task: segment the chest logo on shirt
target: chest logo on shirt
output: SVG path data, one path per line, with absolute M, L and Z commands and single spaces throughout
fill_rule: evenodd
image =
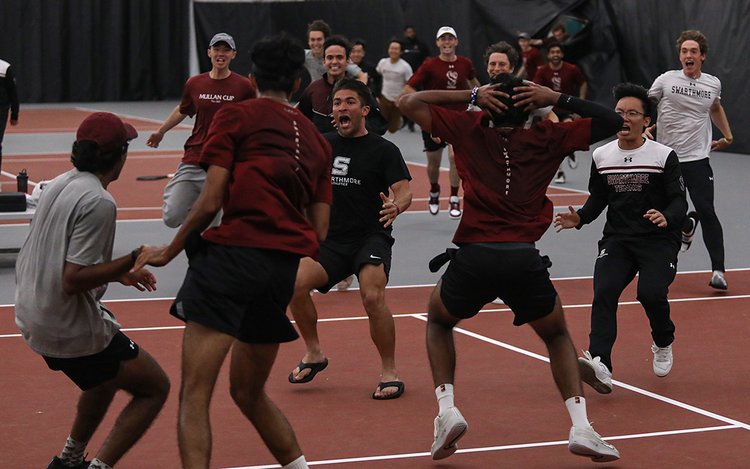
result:
M 613 188 L 615 192 L 641 192 L 643 189 L 643 185 L 649 185 L 649 173 L 627 173 L 625 174 L 610 174 L 606 175 L 607 184 Z
M 451 69 L 446 72 L 446 76 L 447 80 L 446 89 L 455 89 L 457 88 L 458 76 L 458 72 L 455 70 Z
M 338 186 L 361 185 L 361 180 L 353 177 L 348 177 L 349 165 L 351 161 L 351 157 L 339 156 L 335 156 L 332 165 L 332 185 Z
M 632 157 L 628 156 L 629 157 L 624 157 L 623 160 L 625 163 L 632 162 Z
M 235 100 L 235 96 L 231 95 L 211 94 L 206 93 L 202 93 L 198 95 L 199 100 L 207 100 L 213 102 L 213 103 L 230 102 Z
M 695 83 L 690 82 L 688 87 L 676 85 L 671 86 L 671 90 L 672 94 L 677 94 L 690 97 L 696 97 L 711 100 L 711 91 L 698 88 Z
M 555 73 L 551 79 L 552 89 L 556 91 L 560 91 L 562 88 L 562 79 L 560 75 L 556 73 Z

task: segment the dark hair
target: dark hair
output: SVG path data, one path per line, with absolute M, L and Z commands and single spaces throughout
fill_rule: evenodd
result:
M 346 58 L 348 58 L 351 50 L 351 45 L 349 41 L 344 37 L 340 35 L 335 35 L 326 39 L 323 46 L 324 54 L 328 47 L 333 46 L 342 46 L 345 50 Z
M 621 99 L 628 97 L 632 97 L 641 101 L 644 112 L 644 117 L 648 117 L 651 118 L 655 105 L 655 101 L 651 98 L 649 98 L 647 89 L 637 84 L 631 83 L 622 83 L 614 86 L 612 92 L 616 103 Z
M 366 52 L 367 48 L 367 44 L 365 40 L 360 38 L 356 38 L 351 41 L 351 43 L 352 47 L 357 45 L 361 45 L 364 51 L 365 50 Z
M 510 64 L 513 69 L 518 62 L 519 56 L 517 50 L 513 46 L 508 43 L 504 41 L 501 41 L 491 45 L 487 48 L 485 52 L 484 57 L 485 64 L 488 64 L 491 54 L 496 53 L 501 53 L 506 55 Z
M 395 37 L 392 37 L 387 43 L 387 45 L 389 48 L 392 43 L 396 43 L 399 45 L 402 52 L 404 51 L 404 46 L 403 42 L 399 39 Z
M 295 80 L 299 78 L 304 64 L 304 48 L 287 34 L 283 33 L 278 35 L 264 38 L 255 44 L 251 53 L 251 60 L 253 64 L 253 75 L 256 81 L 259 91 L 272 90 L 283 91 L 289 94 L 293 89 Z
M 563 24 L 558 24 L 551 29 L 552 32 L 560 30 L 564 33 L 566 32 L 566 28 L 565 27 Z
M 71 157 L 71 161 L 75 168 L 81 171 L 93 173 L 105 173 L 113 168 L 120 160 L 123 154 L 127 153 L 128 143 L 125 143 L 122 147 L 115 150 L 102 151 L 97 143 L 87 140 L 73 142 Z
M 367 85 L 356 79 L 345 77 L 337 82 L 332 92 L 332 97 L 334 97 L 339 90 L 350 90 L 356 92 L 359 97 L 360 103 L 363 106 L 369 106 L 372 98 L 371 92 Z
M 514 107 L 515 101 L 511 98 L 515 94 L 514 87 L 524 86 L 523 80 L 508 73 L 501 73 L 491 79 L 491 84 L 500 84 L 497 90 L 507 93 L 510 97 L 506 98 L 498 98 L 509 108 L 500 115 L 492 113 L 492 119 L 496 126 L 509 126 L 518 127 L 523 125 L 527 120 L 529 116 L 529 112 L 520 107 Z
M 676 41 L 676 46 L 679 53 L 683 43 L 688 40 L 692 40 L 697 42 L 699 46 L 701 54 L 707 54 L 708 50 L 708 41 L 705 35 L 701 31 L 697 30 L 687 30 L 682 32 L 679 36 Z
M 308 39 L 309 37 L 309 33 L 313 31 L 318 31 L 323 33 L 324 39 L 329 37 L 332 32 L 330 27 L 323 19 L 317 19 L 313 21 L 308 25 L 307 34 Z
M 559 42 L 555 41 L 554 42 L 550 42 L 546 47 L 548 52 L 553 48 L 560 48 L 562 52 L 564 52 L 562 46 Z

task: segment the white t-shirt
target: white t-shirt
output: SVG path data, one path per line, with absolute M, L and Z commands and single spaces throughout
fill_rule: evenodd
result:
M 111 261 L 115 230 L 116 206 L 113 198 L 104 188 L 96 175 L 74 169 L 57 177 L 47 185 L 41 195 L 29 235 L 20 251 L 16 266 L 16 292 L 15 305 L 16 323 L 29 346 L 38 353 L 49 357 L 70 358 L 95 354 L 105 349 L 120 326 L 113 317 L 99 302 L 106 289 L 106 284 L 87 292 L 71 295 L 63 291 L 62 280 L 65 261 L 87 266 Z
M 404 59 L 399 59 L 396 63 L 392 63 L 390 58 L 382 58 L 379 62 L 375 70 L 383 76 L 381 93 L 388 101 L 395 101 L 403 90 L 407 82 L 413 74 L 411 66 Z
M 708 157 L 712 138 L 712 125 L 709 112 L 712 105 L 721 99 L 721 83 L 719 79 L 709 74 L 702 72 L 696 80 L 686 76 L 682 70 L 672 70 L 664 73 L 656 78 L 649 91 L 649 96 L 658 100 L 657 141 L 674 149 L 681 162 L 697 161 Z

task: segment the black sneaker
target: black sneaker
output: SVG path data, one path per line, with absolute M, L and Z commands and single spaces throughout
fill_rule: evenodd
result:
M 73 466 L 69 466 L 64 463 L 59 457 L 55 456 L 52 460 L 47 467 L 47 469 L 88 469 L 91 461 L 83 461 L 77 465 Z
M 686 252 L 690 247 L 693 240 L 698 223 L 699 220 L 697 212 L 693 211 L 687 214 L 687 220 L 690 224 L 690 227 L 688 231 L 682 231 L 681 249 L 679 250 L 682 252 Z
M 557 175 L 553 181 L 556 184 L 565 184 L 566 180 L 565 175 L 563 171 L 559 171 L 557 174 Z

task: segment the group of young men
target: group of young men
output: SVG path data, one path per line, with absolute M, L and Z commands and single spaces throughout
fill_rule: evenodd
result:
M 263 390 L 280 344 L 299 337 L 285 313 L 288 305 L 306 344 L 306 353 L 287 378 L 291 384 L 308 383 L 329 364 L 317 334 L 317 313 L 310 291 L 325 292 L 350 275 L 357 275 L 373 341 L 381 357 L 380 378 L 371 398 L 398 399 L 406 390 L 396 368 L 394 322 L 385 300 L 393 244 L 392 223 L 411 205 L 410 175 L 399 148 L 368 128 L 368 119 L 378 106 L 361 77 L 345 78 L 350 47 L 346 40 L 332 35 L 321 42 L 325 73 L 302 94 L 311 104 L 294 107 L 288 100 L 298 89 L 301 69 L 318 54 L 308 53 L 284 35 L 259 41 L 252 50 L 253 72 L 249 80 L 228 70 L 237 48 L 231 35 L 219 32 L 208 45 L 213 70 L 188 80 L 181 103 L 146 143 L 157 148 L 164 134 L 189 115 L 198 116 L 181 164 L 165 192 L 164 217 L 180 228 L 168 246 L 143 246 L 112 260 L 116 206 L 106 187 L 120 176 L 135 129 L 108 112 L 92 114 L 79 126 L 71 158 L 75 168 L 52 181 L 44 191 L 28 238 L 19 255 L 17 271 L 16 321 L 27 343 L 54 370 L 62 370 L 82 391 L 75 420 L 64 448 L 49 468 L 108 468 L 114 465 L 147 429 L 165 402 L 170 382 L 155 360 L 119 330 L 119 324 L 100 301 L 109 282 L 116 281 L 144 290 L 155 289 L 156 279 L 145 266 L 164 266 L 184 249 L 190 262 L 185 281 L 169 312 L 186 323 L 183 345 L 178 437 L 183 467 L 208 468 L 212 448 L 208 409 L 219 369 L 231 350 L 230 385 L 232 397 L 283 468 L 308 467 L 291 425 Z M 452 328 L 498 297 L 514 311 L 514 325 L 529 324 L 547 346 L 553 378 L 570 416 L 569 451 L 601 463 L 619 458 L 619 452 L 596 433 L 589 422 L 581 379 L 600 393 L 610 393 L 617 301 L 625 286 L 639 273 L 638 296 L 651 322 L 654 374 L 665 377 L 671 370 L 675 327 L 670 318 L 667 290 L 675 276 L 678 250 L 689 245 L 700 219 L 715 268 L 710 286 L 726 289 L 720 226 L 715 216 L 709 150 L 726 148 L 733 138 L 720 102 L 720 80 L 700 71 L 708 49 L 705 37 L 698 31 L 685 31 L 676 42 L 683 68 L 660 76 L 650 90 L 631 84 L 616 86 L 614 110 L 511 75 L 519 54 L 506 44 L 493 44 L 485 54 L 491 83 L 480 87 L 470 61 L 455 55 L 458 38 L 455 29 L 444 25 L 435 36 L 441 53 L 419 68 L 396 103 L 403 115 L 421 127 L 433 175 L 443 146 L 450 145 L 456 180 L 464 180 L 463 214 L 451 180 L 450 213 L 460 219 L 453 241 L 457 246 L 429 262 L 433 272 L 449 261 L 428 302 L 427 348 L 438 407 L 431 453 L 434 460 L 451 456 L 469 426 L 454 402 L 456 354 Z M 553 222 L 558 231 L 592 222 L 607 206 L 609 210 L 595 265 L 590 345 L 578 359 L 565 323 L 562 305 L 535 244 Z M 582 208 L 555 215 L 546 190 L 567 155 L 614 135 L 618 138 L 594 151 L 589 185 L 591 194 Z M 133 396 L 93 461 L 84 461 L 86 446 L 118 389 Z M 430 213 L 439 211 L 439 187 L 431 177 Z M 658 99 L 657 143 L 646 137 L 654 133 L 652 97 Z M 558 123 L 551 106 L 582 118 Z M 687 217 L 686 187 L 698 213 Z M 711 141 L 711 120 L 725 137 Z M 49 248 L 58 253 L 58 265 L 49 265 Z M 686 116 L 702 133 L 686 129 Z M 483 112 L 466 111 L 470 104 Z

